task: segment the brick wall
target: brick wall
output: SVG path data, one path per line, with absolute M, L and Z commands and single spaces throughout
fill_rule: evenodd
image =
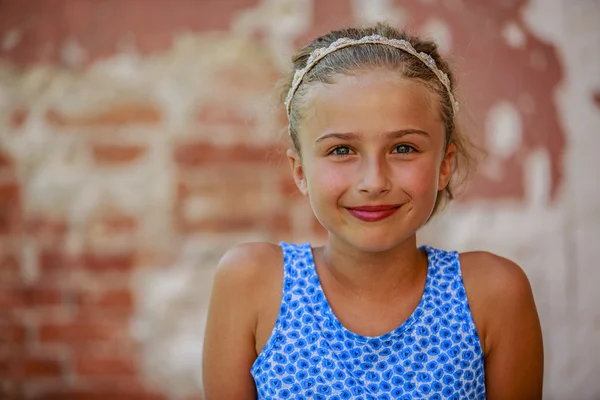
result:
M 598 237 L 600 188 L 590 172 L 599 167 L 593 152 L 599 120 L 600 60 L 591 50 L 600 33 L 594 22 L 600 15 L 596 2 L 584 1 L 570 7 L 565 0 L 546 7 L 542 1 L 426 1 L 414 2 L 330 0 L 226 1 L 55 0 L 48 2 L 0 2 L 0 397 L 33 399 L 148 398 L 192 399 L 200 396 L 202 328 L 213 270 L 221 254 L 234 243 L 250 240 L 324 241 L 325 234 L 293 185 L 283 153 L 287 145 L 284 113 L 273 97 L 273 86 L 292 51 L 314 35 L 345 24 L 386 19 L 399 26 L 406 25 L 437 39 L 459 69 L 460 91 L 474 135 L 491 153 L 460 202 L 426 228 L 421 240 L 445 247 L 494 250 L 521 263 L 531 278 L 542 320 L 547 346 L 546 395 L 548 399 L 600 397 L 597 375 L 598 296 L 591 282 L 600 279 L 593 266 L 598 253 L 591 238 Z

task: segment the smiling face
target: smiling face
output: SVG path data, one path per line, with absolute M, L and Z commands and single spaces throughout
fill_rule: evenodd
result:
M 302 193 L 307 194 L 316 217 L 330 233 L 330 238 L 338 240 L 364 251 L 383 251 L 391 249 L 412 237 L 431 215 L 438 191 L 445 188 L 450 178 L 455 149 L 453 145 L 446 146 L 444 124 L 439 115 L 437 97 L 421 83 L 398 76 L 397 72 L 386 70 L 375 70 L 348 76 L 338 76 L 334 84 L 317 84 L 310 88 L 307 105 L 299 132 L 300 156 L 293 150 L 288 151 L 295 180 Z

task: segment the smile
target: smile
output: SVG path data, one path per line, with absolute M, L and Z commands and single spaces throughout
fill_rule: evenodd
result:
M 379 205 L 375 206 L 362 206 L 358 207 L 346 208 L 350 214 L 356 218 L 366 222 L 374 222 L 382 220 L 394 214 L 400 207 L 400 205 Z

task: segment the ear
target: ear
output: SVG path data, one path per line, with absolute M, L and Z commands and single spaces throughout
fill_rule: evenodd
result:
M 453 167 L 455 159 L 456 151 L 456 146 L 452 143 L 447 146 L 440 168 L 438 182 L 438 191 L 444 190 L 448 185 L 452 175 Z
M 292 174 L 295 182 L 298 188 L 303 195 L 307 195 L 308 191 L 306 181 L 306 179 L 300 157 L 296 151 L 292 149 L 287 149 L 287 156 L 292 170 Z

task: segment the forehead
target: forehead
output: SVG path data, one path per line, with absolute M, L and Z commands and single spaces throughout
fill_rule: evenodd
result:
M 351 75 L 339 75 L 332 84 L 314 83 L 307 93 L 307 111 L 300 127 L 301 135 L 308 138 L 327 132 L 351 132 L 365 134 L 374 134 L 405 129 L 419 129 L 428 132 L 433 136 L 443 135 L 444 125 L 439 112 L 439 102 L 437 95 L 420 82 L 402 77 L 398 72 L 387 70 L 377 70 Z

